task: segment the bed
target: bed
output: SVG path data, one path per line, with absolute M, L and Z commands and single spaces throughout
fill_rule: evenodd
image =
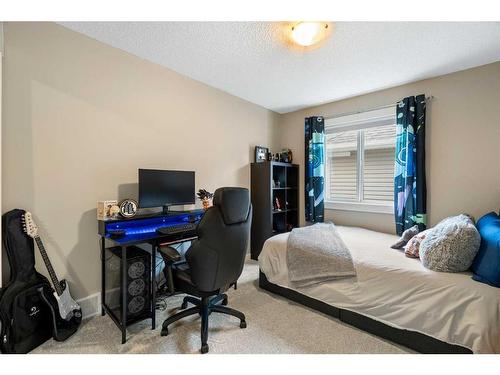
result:
M 474 281 L 469 273 L 439 273 L 424 268 L 418 259 L 408 258 L 400 251 L 389 248 L 399 237 L 360 228 L 337 226 L 340 235 L 350 250 L 358 277 L 327 282 L 298 289 L 293 287 L 288 280 L 286 253 L 288 233 L 279 234 L 268 239 L 265 243 L 259 258 L 260 275 L 259 282 L 260 287 L 335 317 L 347 323 L 423 353 L 500 353 L 500 289 Z

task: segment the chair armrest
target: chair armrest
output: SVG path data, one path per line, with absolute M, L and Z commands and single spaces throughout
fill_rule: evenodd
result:
M 160 246 L 159 251 L 162 256 L 166 264 L 172 264 L 181 260 L 182 260 L 182 256 L 180 254 L 177 250 L 170 246 Z

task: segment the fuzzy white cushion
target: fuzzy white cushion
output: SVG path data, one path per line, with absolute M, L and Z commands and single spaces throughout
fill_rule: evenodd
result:
M 446 272 L 461 272 L 469 269 L 478 251 L 480 243 L 480 235 L 475 226 L 472 219 L 468 216 L 464 214 L 446 218 L 428 231 L 425 238 L 421 242 L 419 250 L 420 259 L 425 267 L 435 271 Z

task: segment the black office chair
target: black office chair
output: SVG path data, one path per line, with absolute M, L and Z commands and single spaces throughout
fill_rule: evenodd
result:
M 248 190 L 243 188 L 227 187 L 217 189 L 214 194 L 213 206 L 206 211 L 197 228 L 198 238 L 185 253 L 186 263 L 172 266 L 172 273 L 175 292 L 183 292 L 191 295 L 184 298 L 181 309 L 185 309 L 169 317 L 163 322 L 161 336 L 168 336 L 168 326 L 174 322 L 185 317 L 196 314 L 201 314 L 201 353 L 207 353 L 209 349 L 207 342 L 208 336 L 208 317 L 213 311 L 234 316 L 240 319 L 240 328 L 246 328 L 245 314 L 227 307 L 227 295 L 223 293 L 232 286 L 236 287 L 237 281 L 242 272 L 249 239 L 249 234 L 252 217 L 252 210 Z M 179 254 L 172 248 L 159 248 L 166 262 L 172 263 L 179 259 Z M 189 302 L 196 306 L 186 309 Z

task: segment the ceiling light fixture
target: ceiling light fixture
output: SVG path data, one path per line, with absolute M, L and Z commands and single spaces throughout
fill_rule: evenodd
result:
M 328 23 L 322 22 L 300 22 L 292 27 L 292 39 L 298 44 L 305 47 L 310 46 L 319 42 L 324 36 L 328 27 Z

